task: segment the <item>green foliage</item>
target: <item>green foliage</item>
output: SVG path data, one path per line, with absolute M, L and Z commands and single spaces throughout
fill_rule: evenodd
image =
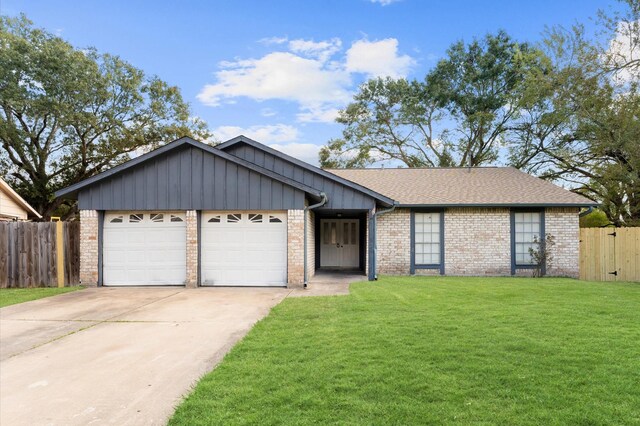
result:
M 552 66 L 546 73 L 532 73 L 526 78 L 527 96 L 522 106 L 522 118 L 513 132 L 510 160 L 513 165 L 544 178 L 567 183 L 574 191 L 600 203 L 609 220 L 619 226 L 632 226 L 640 223 L 640 111 L 640 94 L 639 90 L 640 62 L 633 60 L 622 63 L 616 43 L 621 37 L 631 42 L 630 51 L 640 51 L 639 12 L 635 9 L 625 18 L 617 15 L 614 24 L 601 15 L 602 41 L 588 37 L 581 26 L 577 25 L 570 30 L 555 27 L 547 32 L 544 45 L 545 54 L 550 58 Z
M 603 211 L 595 208 L 592 212 L 584 216 L 579 219 L 581 228 L 603 227 L 611 224 L 607 216 Z
M 456 42 L 423 82 L 386 79 L 373 80 L 362 86 L 351 104 L 341 112 L 337 121 L 345 125 L 342 138 L 330 141 L 320 152 L 320 164 L 325 167 L 362 167 L 377 161 L 390 160 L 408 167 L 477 166 L 505 160 L 515 167 L 563 185 L 600 204 L 609 221 L 618 226 L 640 226 L 640 0 L 627 0 L 625 12 L 613 14 L 600 13 L 597 19 L 598 32 L 588 35 L 580 24 L 569 29 L 555 27 L 548 30 L 543 42 L 537 47 L 514 41 L 504 31 L 470 43 Z
M 528 251 L 533 261 L 535 267 L 532 271 L 532 276 L 535 278 L 543 277 L 545 269 L 551 268 L 554 260 L 553 253 L 555 242 L 555 236 L 547 232 L 542 240 L 538 236 L 534 236 L 533 241 L 533 247 L 529 247 Z
M 374 79 L 361 86 L 352 103 L 340 112 L 337 121 L 345 126 L 342 137 L 331 141 L 320 152 L 320 164 L 324 167 L 362 167 L 380 160 L 396 160 L 408 167 L 461 166 L 478 166 L 495 161 L 510 123 L 517 117 L 517 106 L 524 90 L 522 84 L 530 69 L 542 67 L 542 54 L 527 44 L 514 41 L 503 31 L 468 44 L 461 42 L 453 44 L 446 55 L 426 77 L 424 82 L 388 79 Z
M 22 196 L 46 218 L 59 208 L 62 200 L 55 200 L 53 194 L 58 189 L 73 184 L 129 159 L 131 153 L 152 149 L 161 143 L 186 135 L 207 139 L 210 135 L 204 122 L 190 118 L 188 105 L 184 102 L 178 88 L 170 85 L 156 77 L 148 77 L 140 70 L 116 56 L 98 53 L 93 49 L 78 50 L 59 37 L 35 27 L 24 15 L 18 18 L 0 17 L 0 94 L 0 141 L 4 149 L 0 153 L 0 171 Z
M 78 290 L 83 289 L 83 287 L 73 286 L 74 287 L 50 288 L 12 288 L 8 289 L 6 288 L 0 289 L 0 307 L 3 307 L 11 305 L 30 301 Z
M 257 424 L 266 425 L 358 424 L 385 425 L 447 424 L 558 425 L 636 424 L 640 405 L 640 326 L 640 286 L 636 284 L 582 282 L 569 279 L 418 277 L 381 277 L 379 281 L 353 284 L 349 296 L 286 299 L 247 335 L 178 407 L 169 425 Z

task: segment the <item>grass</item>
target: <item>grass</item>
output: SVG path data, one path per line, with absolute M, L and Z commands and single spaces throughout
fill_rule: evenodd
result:
M 374 283 L 352 284 L 351 296 L 286 299 L 250 332 L 211 373 L 207 374 L 174 413 L 169 425 L 240 424 L 528 424 L 561 425 L 640 424 L 640 284 L 582 282 L 568 279 L 385 277 Z
M 0 289 L 0 308 L 11 305 L 25 302 L 39 299 L 65 293 L 81 289 L 84 287 L 74 286 L 73 287 L 53 288 L 22 288 Z

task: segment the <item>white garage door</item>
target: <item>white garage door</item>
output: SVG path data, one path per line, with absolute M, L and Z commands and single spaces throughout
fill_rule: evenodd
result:
M 202 214 L 201 273 L 202 285 L 209 286 L 215 285 L 250 286 L 285 286 L 287 281 L 287 213 L 273 212 L 212 212 Z
M 186 278 L 186 225 L 184 213 L 170 212 L 128 212 L 124 213 L 105 213 L 103 248 L 103 285 L 121 286 L 166 285 L 184 285 Z

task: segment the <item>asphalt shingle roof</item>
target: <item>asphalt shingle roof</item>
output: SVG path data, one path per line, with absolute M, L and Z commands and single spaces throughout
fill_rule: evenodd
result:
M 548 182 L 511 167 L 486 167 L 482 168 L 399 168 L 377 169 L 328 169 L 327 171 L 371 189 L 393 199 L 403 205 L 427 205 L 438 206 L 461 205 L 485 205 L 489 206 L 510 205 L 544 205 L 589 206 L 597 204 L 591 200 Z

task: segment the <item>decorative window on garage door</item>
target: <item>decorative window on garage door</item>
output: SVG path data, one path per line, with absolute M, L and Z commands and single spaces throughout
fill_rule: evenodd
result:
M 143 212 L 127 213 L 123 212 L 121 213 L 115 212 L 117 213 L 106 213 L 104 223 L 110 226 L 124 226 L 128 224 L 132 224 L 138 226 L 164 226 L 170 224 L 177 226 L 184 226 L 185 214 L 181 212 L 175 212 L 171 213 L 163 212 L 157 212 L 141 213 Z
M 259 225 L 264 226 L 281 225 L 286 223 L 286 213 L 274 212 L 204 212 L 202 218 L 202 223 L 213 224 L 222 224 Z

